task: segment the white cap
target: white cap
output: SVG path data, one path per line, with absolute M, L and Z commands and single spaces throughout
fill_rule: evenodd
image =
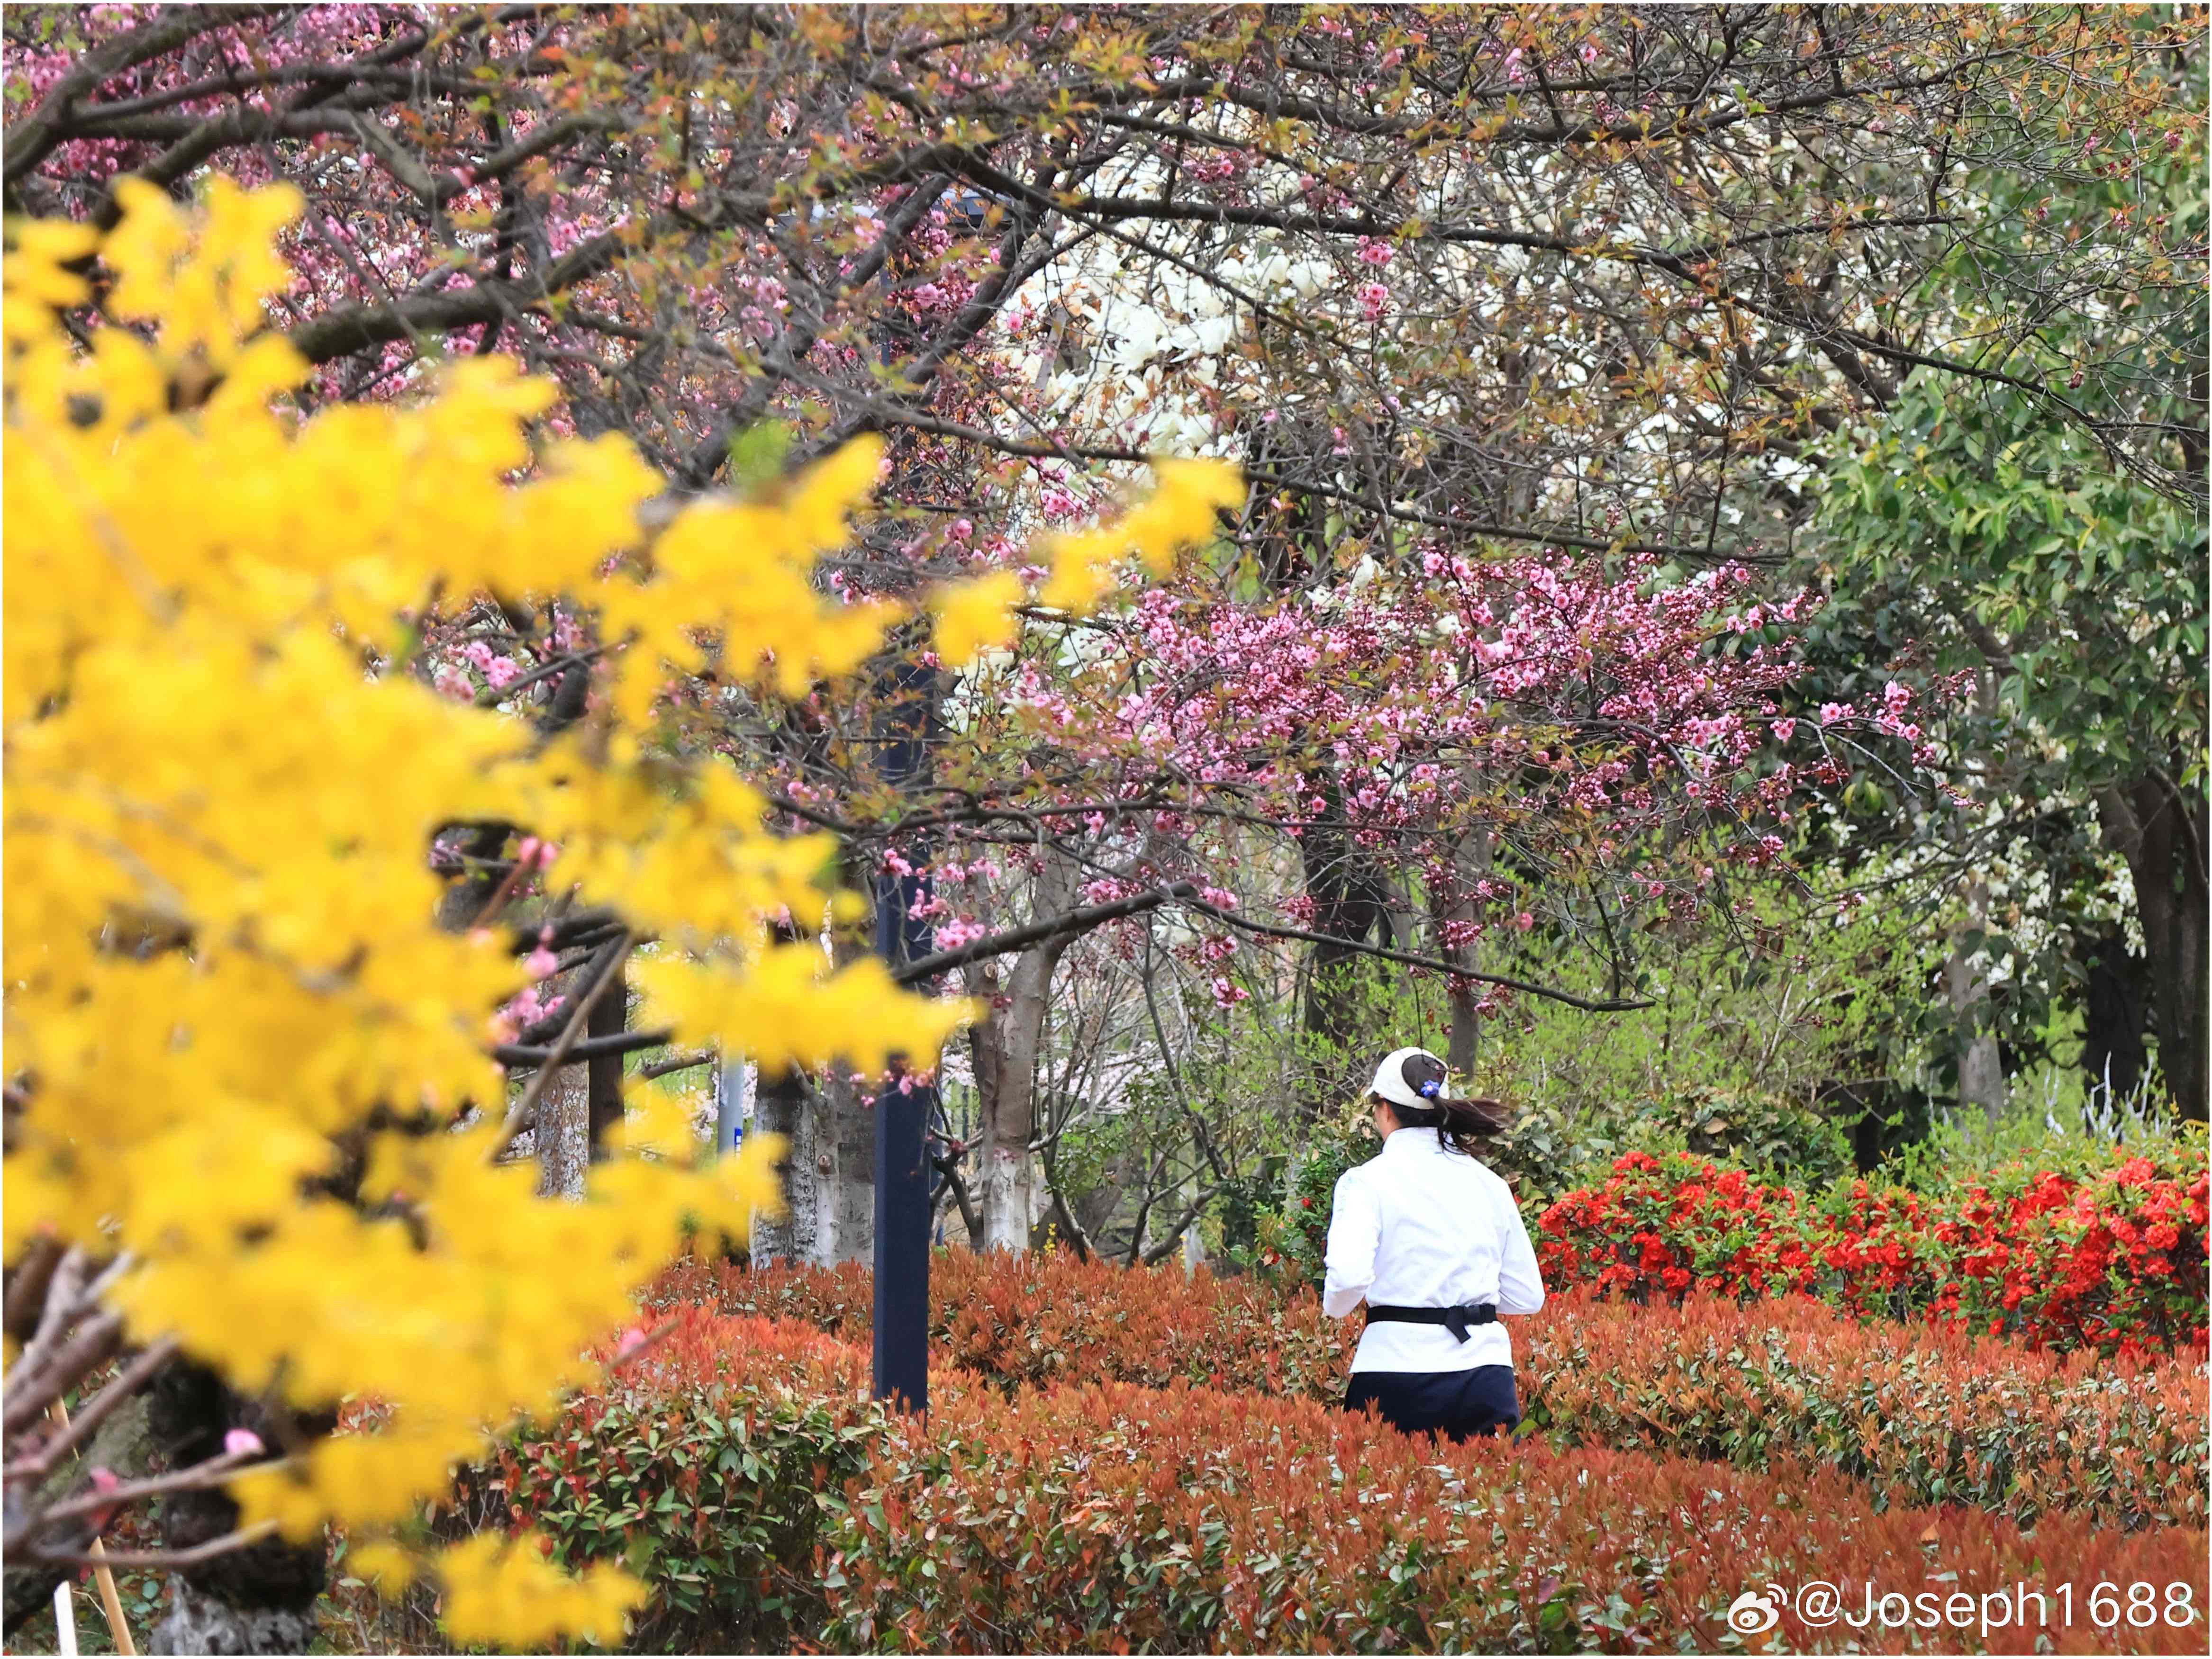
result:
M 1437 1057 L 1419 1047 L 1407 1047 L 1393 1051 L 1382 1060 L 1375 1075 L 1371 1092 L 1396 1105 L 1419 1108 L 1434 1105 L 1437 1096 L 1424 1097 L 1405 1079 L 1402 1064 L 1409 1058 L 1419 1056 L 1436 1061 Z

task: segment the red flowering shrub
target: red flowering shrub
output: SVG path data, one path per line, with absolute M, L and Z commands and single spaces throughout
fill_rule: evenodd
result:
M 1543 1212 L 1538 1221 L 1538 1255 L 1548 1286 L 1583 1285 L 1644 1297 L 1655 1291 L 1678 1298 L 1693 1289 L 1745 1295 L 1812 1287 L 1815 1268 L 1797 1194 L 1789 1188 L 1760 1184 L 1738 1170 L 1724 1170 L 1686 1153 L 1670 1153 L 1664 1159 L 1640 1151 L 1620 1157 L 1602 1189 L 1571 1190 Z
M 1603 1186 L 1570 1191 L 1538 1216 L 1536 1248 L 1548 1282 L 1647 1300 L 1700 1291 L 1745 1299 L 1791 1290 L 1816 1293 L 1859 1314 L 1919 1315 L 2062 1349 L 2085 1347 L 2120 1353 L 2206 1342 L 2206 1174 L 2182 1165 L 2163 1171 L 2140 1155 L 2086 1178 L 2041 1172 L 2005 1196 L 1978 1181 L 1928 1196 L 1856 1182 L 1818 1210 L 1787 1188 L 1765 1185 L 1689 1154 L 1632 1153 L 1619 1159 Z
M 1934 1229 L 1946 1256 L 1930 1306 L 1990 1332 L 2023 1330 L 2039 1341 L 2125 1352 L 2143 1346 L 2206 1341 L 2207 1177 L 2162 1172 L 2147 1158 L 2137 1156 L 2087 1182 L 2045 1172 L 2013 1196 L 2000 1199 L 1978 1182 L 1963 1188 L 1959 1203 Z
M 1776 1458 L 1817 1460 L 1869 1484 L 1877 1504 L 1969 1503 L 2027 1522 L 2059 1509 L 2131 1525 L 2205 1519 L 2207 1381 L 2203 1368 L 2168 1359 L 2099 1364 L 1922 1323 L 1869 1325 L 1805 1297 L 1768 1299 L 1747 1305 L 1695 1293 L 1680 1308 L 1556 1296 L 1537 1317 L 1510 1321 L 1522 1408 L 1530 1426 L 1554 1443 L 1662 1451 L 1762 1469 Z M 1276 1296 L 1250 1282 L 1043 1256 L 1020 1258 L 950 1252 L 933 1258 L 933 1352 L 940 1377 L 978 1375 L 1007 1392 L 1063 1379 L 1163 1385 L 1178 1378 L 1334 1403 L 1342 1399 L 1357 1324 L 1325 1319 L 1309 1290 Z M 869 1337 L 870 1276 L 860 1268 L 750 1272 L 720 1264 L 681 1267 L 661 1282 L 659 1300 L 706 1299 L 724 1313 L 810 1318 L 863 1345 Z

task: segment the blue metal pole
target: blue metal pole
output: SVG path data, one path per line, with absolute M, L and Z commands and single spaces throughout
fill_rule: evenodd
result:
M 926 1135 L 936 1103 L 936 1087 L 908 1080 L 903 1088 L 896 1080 L 875 1100 L 875 1196 L 872 1371 L 874 1396 L 910 1411 L 927 1413 L 929 1326 L 929 1225 L 932 1211 Z M 920 878 L 885 876 L 878 881 L 878 950 L 894 964 L 920 954 L 910 936 L 916 929 L 906 913 Z

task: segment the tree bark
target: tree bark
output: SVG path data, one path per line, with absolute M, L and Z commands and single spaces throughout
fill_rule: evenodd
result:
M 1026 1254 L 1044 1202 L 1044 1189 L 1036 1151 L 1037 1072 L 1051 986 L 1057 965 L 1074 935 L 1062 935 L 1041 942 L 1018 955 L 987 1022 L 989 1031 L 978 1032 L 978 1086 L 982 1114 L 978 1201 L 985 1249 Z M 1034 908 L 1038 916 L 1058 915 L 1072 907 L 1078 893 L 1078 872 L 1072 860 L 1048 851 L 1036 887 Z
M 813 1250 L 808 1259 L 820 1265 L 873 1261 L 875 1200 L 873 1105 L 867 1089 L 835 1069 L 826 1073 L 811 1095 L 817 1180 L 815 1193 L 817 1220 Z
M 2207 1115 L 2207 905 L 2206 842 L 2212 827 L 2202 791 L 2178 791 L 2163 777 L 2151 776 L 2100 792 L 2098 802 L 2102 837 L 2128 862 L 2145 943 L 2150 988 L 2150 1026 L 2157 1044 L 2157 1063 L 2175 1111 L 2185 1117 L 2203 1122 Z
M 1449 1026 L 1447 1063 L 1455 1075 L 1462 1080 L 1471 1077 L 1479 1057 L 1480 1024 L 1475 982 L 1455 978 L 1448 984 Z M 1462 890 L 1459 899 L 1437 912 L 1439 923 L 1474 919 L 1473 897 L 1465 890 L 1488 875 L 1492 863 L 1489 830 L 1484 826 L 1473 831 L 1454 848 L 1455 875 Z M 1475 947 L 1452 948 L 1440 925 L 1437 930 L 1437 955 L 1473 970 L 1478 964 Z
M 618 1052 L 592 1057 L 586 1068 L 589 1159 L 595 1162 L 605 1156 L 606 1135 L 623 1117 L 623 1089 L 624 1056 Z M 586 1037 L 617 1037 L 627 1028 L 628 1001 L 623 965 L 618 962 L 612 969 L 613 981 L 592 1008 L 587 1020 Z
M 748 1251 L 756 1266 L 805 1259 L 800 1252 L 798 1220 L 802 1210 L 800 1172 L 811 1166 L 812 1153 L 811 1129 L 805 1107 L 807 1089 L 804 1075 L 794 1069 L 773 1075 L 763 1075 L 757 1086 L 753 1131 L 781 1136 L 787 1145 L 781 1169 L 786 1207 L 782 1215 L 774 1220 L 757 1211 L 753 1217 Z M 805 1184 L 803 1202 L 809 1209 L 806 1238 L 811 1245 L 812 1232 L 811 1178 Z
M 802 1258 L 818 1266 L 873 1260 L 875 1209 L 874 1128 L 872 1098 L 867 1084 L 852 1081 L 842 1063 L 833 1063 L 818 1075 L 808 1093 L 805 1115 L 810 1121 L 812 1224 L 811 1242 Z M 839 935 L 832 939 L 832 963 L 842 967 L 866 952 L 866 948 Z M 848 887 L 860 886 L 849 867 L 844 873 Z
M 149 1651 L 174 1654 L 304 1654 L 317 1632 L 313 1606 L 325 1584 L 326 1547 L 319 1537 L 309 1545 L 295 1545 L 274 1537 L 173 1572 L 169 1613 L 152 1632 Z M 278 1422 L 264 1403 L 244 1400 L 226 1388 L 214 1372 L 198 1365 L 176 1363 L 165 1369 L 149 1390 L 149 1429 L 169 1468 L 183 1468 L 220 1454 L 228 1429 L 247 1427 L 270 1446 L 285 1446 L 327 1434 L 335 1423 L 333 1414 Z M 186 1550 L 228 1534 L 238 1525 L 238 1506 L 220 1487 L 169 1493 L 162 1501 L 162 1546 L 170 1550 Z
M 88 1468 L 106 1468 L 127 1482 L 155 1474 L 147 1399 L 143 1392 L 117 1408 L 98 1427 L 89 1443 L 63 1460 L 59 1468 L 41 1484 L 37 1498 L 42 1502 L 58 1500 L 82 1486 Z M 21 1559 L 9 1558 L 4 1574 L 4 1634 L 12 1638 L 21 1626 L 51 1607 L 55 1587 L 77 1575 L 77 1567 L 33 1559 L 26 1550 Z M 94 1535 L 88 1523 L 79 1522 L 53 1524 L 39 1535 L 49 1547 L 82 1550 Z
M 588 1107 L 589 1095 L 585 1066 L 564 1066 L 540 1098 L 532 1131 L 533 1147 L 540 1166 L 538 1192 L 541 1196 L 581 1197 L 590 1153 Z
M 1302 1020 L 1310 1049 L 1300 1105 L 1304 1120 L 1309 1124 L 1343 1097 L 1359 1067 L 1346 1057 L 1359 1031 L 1356 992 L 1364 963 L 1355 947 L 1379 931 L 1388 937 L 1388 895 L 1358 856 L 1336 809 L 1334 780 L 1325 778 L 1313 780 L 1329 804 L 1324 817 L 1303 829 L 1297 836 L 1306 893 L 1313 904 L 1312 930 L 1346 942 L 1316 944 L 1310 961 Z
M 1944 970 L 1944 983 L 1958 1034 L 1958 1093 L 1960 1105 L 1978 1106 L 1991 1124 L 2000 1119 L 2008 1099 L 1997 1038 L 1990 1022 L 1990 985 L 1986 978 L 1974 972 L 1969 960 L 1973 952 L 1966 935 L 1981 935 L 1986 928 L 1987 892 L 1978 878 L 1969 883 L 1966 894 L 1968 923 L 1954 939 Z
M 2087 955 L 2082 1064 L 2087 1087 L 2124 1099 L 2136 1091 L 2149 1063 L 2144 1037 L 2148 1017 L 2148 963 L 2128 949 L 2124 931 L 2116 926 L 2093 943 Z

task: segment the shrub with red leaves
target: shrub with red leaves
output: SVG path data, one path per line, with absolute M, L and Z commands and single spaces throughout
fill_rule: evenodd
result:
M 1528 1422 L 1550 1442 L 1649 1450 L 1765 1469 L 1790 1460 L 1820 1464 L 1865 1482 L 1877 1505 L 1968 1504 L 2030 1524 L 2058 1510 L 2120 1526 L 2207 1523 L 2208 1440 L 2206 1367 L 2170 1356 L 2107 1359 L 2085 1351 L 2065 1353 L 1928 1324 L 1866 1323 L 1806 1297 L 1774 1298 L 1745 1305 L 1701 1295 L 1673 1307 L 1575 1297 L 1556 1300 L 1521 1326 L 1519 1379 Z
M 937 1252 L 931 1260 L 932 1358 L 1016 1388 L 1061 1380 L 1116 1379 L 1159 1387 L 1176 1379 L 1340 1398 L 1358 1328 L 1322 1317 L 1316 1297 L 1249 1279 L 1223 1279 L 1174 1267 L 1126 1268 L 1056 1253 L 1019 1257 L 957 1250 Z M 872 1321 L 872 1275 L 860 1265 L 754 1272 L 718 1261 L 684 1263 L 663 1277 L 648 1299 L 656 1305 L 701 1302 L 726 1313 L 799 1320 L 859 1343 L 868 1341 Z
M 2061 1509 L 2129 1525 L 2205 1519 L 2207 1381 L 2203 1366 L 2163 1356 L 2097 1362 L 1928 1324 L 1871 1323 L 1805 1297 L 1770 1298 L 1744 1305 L 1704 1293 L 1652 1307 L 1583 1294 L 1555 1297 L 1537 1317 L 1510 1321 L 1523 1414 L 1550 1441 L 1668 1452 L 1762 1469 L 1774 1458 L 1816 1460 L 1868 1482 L 1877 1503 L 1966 1502 L 2027 1522 Z M 1161 1386 L 1181 1380 L 1334 1402 L 1342 1400 L 1358 1325 L 1325 1318 L 1310 1290 L 1278 1293 L 1246 1281 L 1042 1256 L 943 1253 L 932 1260 L 932 1353 L 940 1377 L 965 1372 L 1008 1392 L 1064 1379 Z M 870 1277 L 861 1268 L 746 1270 L 687 1263 L 660 1282 L 656 1301 L 708 1303 L 723 1313 L 802 1319 L 862 1344 L 869 1338 Z
M 661 1317 L 655 1340 L 611 1368 L 605 1384 L 578 1396 L 557 1420 L 515 1436 L 491 1462 L 464 1471 L 441 1529 L 453 1534 L 530 1529 L 553 1539 L 556 1558 L 571 1563 L 619 1559 L 647 1576 L 653 1592 L 630 1632 L 632 1651 L 780 1651 L 820 1623 L 815 1553 L 820 1519 L 817 1492 L 837 1491 L 864 1471 L 885 1426 L 882 1409 L 866 1400 L 867 1354 L 801 1324 L 725 1317 L 702 1308 L 683 1308 Z
M 1745 1589 L 1808 1583 L 1972 1597 L 2057 1581 L 2186 1586 L 2195 1620 L 2179 1626 L 2051 1629 L 2061 1651 L 2202 1652 L 2206 1580 L 2203 1534 L 2174 1527 L 2130 1535 L 2055 1516 L 2027 1535 L 2011 1523 L 1962 1509 L 1874 1508 L 1863 1488 L 1831 1470 L 1795 1466 L 1761 1474 L 1676 1457 L 1485 1443 L 1442 1447 L 1316 1403 L 1243 1393 L 1105 1385 L 1027 1392 L 1010 1401 L 975 1394 L 922 1425 L 896 1423 L 825 1529 L 828 1647 L 874 1651 L 1718 1651 L 1735 1646 L 1725 1611 Z M 1771 1639 L 1784 1651 L 1978 1650 L 1978 1632 L 1807 1624 L 1788 1608 Z M 2027 1649 L 2035 1634 L 2000 1631 L 1990 1644 Z
M 2080 1517 L 2047 1513 L 2033 1531 L 1967 1509 L 1886 1504 L 1861 1481 L 1770 1444 L 1765 1470 L 1647 1452 L 1498 1443 L 1438 1447 L 1315 1400 L 1238 1389 L 1100 1384 L 1005 1390 L 957 1369 L 945 1371 L 927 1420 L 889 1415 L 860 1397 L 865 1354 L 811 1329 L 690 1310 L 565 1414 L 464 1482 L 473 1523 L 545 1529 L 564 1560 L 623 1558 L 652 1581 L 653 1612 L 634 1645 L 951 1651 L 1175 1650 L 1715 1650 L 1731 1645 L 1726 1609 L 1742 1589 L 1823 1579 L 1845 1588 L 1972 1595 L 2072 1578 L 2078 1604 L 2095 1583 L 2187 1586 L 2196 1625 L 2052 1629 L 2058 1650 L 2202 1651 L 2206 1590 L 2203 1532 L 2191 1527 L 2100 1529 Z M 1774 1638 L 1790 1650 L 1974 1650 L 1975 1633 L 1805 1625 L 1786 1609 Z M 1582 1307 L 1594 1355 L 1633 1310 Z M 1744 1311 L 1701 1304 L 1661 1319 L 1744 1317 Z M 1845 1341 L 1858 1327 L 1832 1316 L 1813 1339 Z M 2033 1636 L 1998 1633 L 1996 1645 L 2030 1646 Z

